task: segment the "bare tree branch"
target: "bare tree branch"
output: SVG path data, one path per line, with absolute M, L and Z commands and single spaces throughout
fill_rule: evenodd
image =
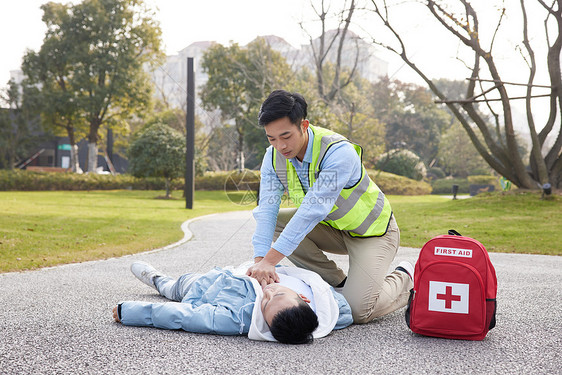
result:
M 534 51 L 530 44 L 528 36 L 528 22 L 527 13 L 524 0 L 520 0 L 521 7 L 523 18 L 523 43 L 528 53 L 530 66 L 529 71 L 528 86 L 527 86 L 525 103 L 528 126 L 530 131 L 532 146 L 530 157 L 530 162 L 531 168 L 535 177 L 539 181 L 541 185 L 548 181 L 548 175 L 546 165 L 541 153 L 542 144 L 539 139 L 536 130 L 534 119 L 532 113 L 531 99 L 532 97 L 533 83 L 536 73 L 536 61 Z
M 331 101 L 343 87 L 347 86 L 351 82 L 352 74 L 348 79 L 346 83 L 342 84 L 340 82 L 340 78 L 342 63 L 342 54 L 344 45 L 346 41 L 346 37 L 348 32 L 349 26 L 351 22 L 355 8 L 355 0 L 351 0 L 351 4 L 347 12 L 347 16 L 344 21 L 340 21 L 340 26 L 338 29 L 338 35 L 341 29 L 341 35 L 339 38 L 339 45 L 337 51 L 336 63 L 335 70 L 335 76 L 332 82 L 332 87 L 330 92 L 327 96 L 328 101 Z M 359 51 L 360 50 L 356 49 L 356 56 L 355 65 L 352 72 L 354 72 L 357 65 L 359 55 Z M 340 27 L 343 22 L 343 28 Z
M 474 53 L 474 63 L 471 69 L 471 77 L 467 89 L 466 100 L 448 101 L 427 76 L 408 58 L 404 42 L 398 32 L 389 21 L 389 8 L 385 0 L 371 0 L 373 12 L 391 34 L 395 43 L 391 45 L 387 42 L 375 39 L 375 43 L 396 54 L 425 81 L 440 101 L 444 102 L 459 120 L 469 135 L 477 150 L 492 168 L 513 181 L 516 185 L 535 189 L 538 182 L 550 180 L 557 184 L 562 180 L 556 168 L 560 165 L 560 150 L 562 146 L 562 131 L 558 137 L 554 146 L 543 161 L 540 151 L 546 137 L 554 126 L 557 108 L 562 106 L 562 81 L 560 71 L 560 50 L 557 43 L 562 35 L 562 16 L 560 12 L 562 0 L 553 1 L 548 13 L 559 21 L 558 40 L 550 47 L 549 69 L 552 86 L 534 84 L 534 72 L 536 68 L 534 53 L 526 36 L 526 54 L 519 50 L 530 68 L 528 83 L 519 85 L 527 86 L 527 95 L 519 97 L 509 96 L 492 54 L 493 47 L 498 41 L 499 31 L 506 14 L 503 8 L 496 26 L 492 31 L 489 50 L 485 50 L 480 43 L 481 39 L 477 15 L 469 0 L 458 0 L 458 4 L 464 8 L 464 14 L 458 15 L 449 10 L 450 3 L 437 0 L 425 0 L 426 7 L 433 16 L 446 30 Z M 510 101 L 521 98 L 526 100 L 529 127 L 534 138 L 534 171 L 531 175 L 527 172 L 519 151 L 514 129 Z M 550 117 L 545 128 L 538 134 L 533 131 L 534 125 L 530 103 L 532 98 L 543 97 L 550 94 L 535 95 L 532 89 L 545 86 L 552 89 Z M 485 102 L 495 121 L 495 137 L 488 130 L 489 125 L 475 107 L 477 102 Z M 491 81 L 497 84 L 488 89 L 483 88 L 480 68 L 486 68 L 484 72 L 491 74 Z M 501 127 L 498 113 L 489 103 L 493 101 L 501 101 L 503 130 Z M 478 138 L 466 115 L 470 118 L 482 135 L 484 143 Z M 489 97 L 489 92 L 498 91 L 499 98 Z M 475 94 L 476 80 L 479 82 L 480 92 Z M 539 1 L 543 7 L 549 8 L 543 0 Z M 546 164 L 547 174 L 540 163 Z M 559 5 L 557 11 L 553 9 L 555 3 Z M 486 63 L 480 67 L 480 59 Z
M 480 154 L 488 163 L 493 168 L 515 182 L 518 181 L 518 177 L 508 169 L 503 162 L 499 160 L 497 156 L 489 153 L 476 134 L 465 117 L 454 104 L 448 103 L 447 106 L 453 113 L 461 123 L 463 127 L 466 131 L 475 147 Z M 387 29 L 389 29 L 401 47 L 400 51 L 393 48 L 388 49 L 400 56 L 404 62 L 418 74 L 428 85 L 435 95 L 444 101 L 448 98 L 436 87 L 432 80 L 427 77 L 407 56 L 405 45 L 402 39 L 396 30 L 391 25 L 388 19 L 385 15 L 388 15 L 386 1 L 383 1 L 384 5 L 384 15 L 377 3 L 376 0 L 372 0 L 374 7 L 373 11 L 383 22 Z M 475 66 L 475 72 L 479 68 Z
M 502 10 L 502 12 L 499 19 L 495 30 L 490 44 L 490 53 L 493 49 L 494 41 L 495 41 L 499 28 L 500 30 L 501 23 L 505 14 L 506 8 L 505 10 L 505 6 Z
M 360 52 L 357 48 L 356 55 L 356 59 L 349 75 L 343 80 L 341 79 L 343 68 L 343 63 L 342 59 L 348 38 L 349 29 L 356 7 L 356 0 L 351 0 L 349 7 L 346 0 L 343 10 L 339 14 L 339 24 L 337 28 L 330 32 L 327 29 L 329 13 L 329 6 L 326 5 L 326 0 L 321 0 L 319 6 L 315 6 L 311 0 L 311 5 L 320 23 L 321 31 L 320 35 L 316 40 L 312 38 L 311 34 L 305 30 L 304 23 L 300 23 L 301 28 L 306 32 L 309 37 L 315 67 L 317 91 L 325 103 L 330 104 L 341 90 L 351 83 L 356 73 Z M 326 82 L 326 62 L 331 53 L 335 54 L 334 75 L 330 82 Z
M 483 89 L 482 80 L 479 80 L 479 85 L 482 92 L 481 96 L 482 95 L 484 96 L 486 105 L 488 109 L 494 118 L 497 139 L 500 144 L 502 148 L 505 148 L 505 144 L 503 143 L 503 139 L 501 135 L 501 127 L 499 119 L 499 114 L 496 113 L 493 109 L 489 102 L 489 100 L 486 96 L 486 93 L 490 91 L 495 90 L 498 83 L 493 87 L 485 91 Z
M 553 87 L 552 95 L 556 97 L 558 107 L 562 109 L 562 80 L 560 62 L 560 54 L 562 50 L 562 0 L 557 0 L 550 9 L 549 12 L 556 19 L 558 35 L 554 43 L 548 49 L 547 61 L 550 79 Z M 562 178 L 559 174 L 555 174 L 556 169 L 554 165 L 558 165 L 559 161 L 562 156 L 560 152 L 562 148 L 562 126 L 561 126 L 557 137 L 552 147 L 545 157 L 545 160 L 549 174 L 550 179 L 560 181 Z M 555 11 L 552 9 L 555 3 L 557 3 L 559 8 Z M 541 0 L 541 4 L 545 5 Z M 551 130 L 551 129 L 548 130 L 548 134 Z
M 550 14 L 555 15 L 556 15 L 556 13 L 553 8 L 553 7 L 556 2 L 556 0 L 553 0 L 552 4 L 553 5 L 549 6 L 542 0 L 537 0 Z

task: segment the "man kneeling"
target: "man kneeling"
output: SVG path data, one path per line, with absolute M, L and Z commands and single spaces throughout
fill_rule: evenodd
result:
M 134 301 L 122 302 L 112 310 L 115 321 L 132 326 L 145 326 L 169 329 L 182 329 L 190 332 L 229 335 L 246 335 L 253 340 L 276 341 L 289 344 L 302 344 L 327 335 L 334 329 L 340 329 L 349 326 L 353 322 L 350 306 L 342 295 L 337 292 L 316 273 L 301 268 L 278 266 L 277 271 L 281 282 L 267 285 L 262 288 L 256 280 L 245 275 L 246 270 L 252 263 L 250 262 L 235 269 L 224 269 L 216 268 L 204 274 L 186 273 L 176 280 L 158 271 L 145 262 L 136 262 L 131 265 L 131 272 L 145 284 L 156 289 L 160 295 L 177 302 L 153 303 Z

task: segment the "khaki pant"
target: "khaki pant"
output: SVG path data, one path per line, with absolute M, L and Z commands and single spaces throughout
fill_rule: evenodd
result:
M 288 258 L 296 266 L 317 272 L 326 282 L 333 286 L 340 284 L 346 276 L 343 270 L 338 267 L 334 261 L 328 259 L 324 252 L 349 255 L 349 268 L 346 282 L 342 292 L 351 307 L 355 323 L 366 323 L 406 305 L 409 295 L 409 291 L 414 285 L 406 273 L 399 271 L 394 271 L 387 275 L 389 267 L 399 247 L 400 237 L 399 229 L 393 215 L 387 233 L 381 237 L 355 238 L 346 233 L 320 223 L 307 235 L 296 249 Z M 293 208 L 279 210 L 275 234 L 276 240 L 297 209 Z

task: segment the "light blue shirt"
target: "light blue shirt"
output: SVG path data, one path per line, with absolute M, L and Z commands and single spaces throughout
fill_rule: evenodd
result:
M 271 247 L 286 256 L 290 255 L 305 237 L 320 221 L 324 220 L 333 207 L 342 189 L 352 187 L 360 180 L 362 167 L 361 160 L 354 148 L 349 142 L 340 142 L 332 145 L 326 153 L 320 167 L 321 171 L 314 185 L 309 188 L 308 170 L 312 161 L 312 148 L 314 135 L 309 127 L 308 132 L 309 138 L 302 164 L 295 158 L 290 159 L 297 172 L 299 178 L 306 194 L 300 206 L 297 211 L 273 245 L 272 244 L 277 217 L 284 190 L 282 183 L 277 176 L 273 167 L 273 146 L 268 147 L 262 162 L 259 205 L 252 211 L 257 224 L 252 240 L 254 248 L 254 257 L 264 257 Z

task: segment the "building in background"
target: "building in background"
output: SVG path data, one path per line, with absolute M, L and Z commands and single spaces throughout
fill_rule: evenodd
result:
M 187 71 L 187 57 L 194 57 L 196 92 L 209 81 L 207 75 L 200 66 L 205 51 L 216 43 L 211 41 L 201 41 L 192 44 L 180 51 L 175 55 L 167 56 L 166 61 L 152 73 L 153 81 L 155 85 L 155 95 L 167 105 L 178 108 L 185 108 L 186 103 Z M 347 68 L 352 69 L 357 57 L 357 71 L 361 77 L 373 82 L 388 74 L 388 62 L 378 57 L 379 53 L 375 46 L 366 42 L 352 32 L 348 31 L 342 54 L 342 65 Z M 257 37 L 263 38 L 272 49 L 279 52 L 287 61 L 290 66 L 295 70 L 305 67 L 313 71 L 315 70 L 312 46 L 308 44 L 296 48 L 280 37 L 273 35 Z M 196 99 L 196 114 L 204 124 L 211 127 L 219 121 L 218 113 L 209 113 L 202 109 L 200 100 Z M 336 63 L 336 51 L 331 51 L 327 57 L 327 62 Z M 332 30 L 325 33 L 326 40 L 333 38 L 337 30 Z M 312 41 L 313 45 L 318 46 L 320 42 L 318 38 Z
M 15 168 L 37 171 L 55 171 L 62 172 L 70 170 L 70 146 L 68 137 L 63 137 L 43 135 L 43 139 L 38 145 L 36 149 L 30 154 L 28 158 L 16 164 Z M 99 153 L 97 162 L 98 168 L 98 173 L 125 173 L 128 168 L 128 160 L 121 155 L 112 151 L 112 140 L 103 146 L 106 151 Z M 86 160 L 87 161 L 88 144 L 87 140 L 83 139 L 78 144 L 78 154 L 80 167 L 83 172 L 87 170 Z

